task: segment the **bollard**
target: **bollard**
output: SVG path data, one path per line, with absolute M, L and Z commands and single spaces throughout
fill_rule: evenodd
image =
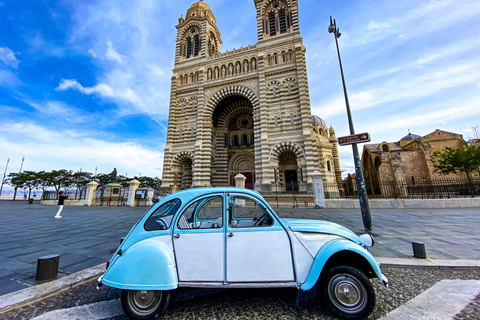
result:
M 52 255 L 45 256 L 38 258 L 37 262 L 36 279 L 37 282 L 43 282 L 56 279 L 58 274 L 59 260 L 59 254 L 54 254 Z
M 120 240 L 120 244 L 124 241 L 125 237 L 121 237 Z
M 417 242 L 413 241 L 412 244 L 413 249 L 413 253 L 414 257 L 421 259 L 426 259 L 426 253 L 425 244 L 422 242 Z

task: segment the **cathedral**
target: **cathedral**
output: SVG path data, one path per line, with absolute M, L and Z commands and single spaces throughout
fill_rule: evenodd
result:
M 304 45 L 300 34 L 297 0 L 253 0 L 256 8 L 258 43 L 221 53 L 221 35 L 216 25 L 216 19 L 208 4 L 202 1 L 192 4 L 185 15 L 178 19 L 174 69 L 172 77 L 167 139 L 164 157 L 162 191 L 174 192 L 182 189 L 209 186 L 235 186 L 234 177 L 240 173 L 246 177 L 245 186 L 263 193 L 296 191 L 305 193 L 312 182 L 312 172 L 317 171 L 321 172 L 324 183 L 341 187 L 341 173 L 335 132 L 333 127 L 328 128 L 322 118 L 311 115 Z

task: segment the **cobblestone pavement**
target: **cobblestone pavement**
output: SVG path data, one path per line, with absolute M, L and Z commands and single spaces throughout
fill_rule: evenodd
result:
M 173 301 L 167 309 L 163 319 L 266 319 L 334 319 L 319 300 L 313 308 L 306 310 L 298 309 L 295 305 L 297 289 L 237 289 L 204 291 L 194 290 L 180 289 L 175 291 Z M 376 307 L 369 319 L 378 319 L 397 308 L 442 280 L 447 279 L 480 280 L 480 270 L 451 270 L 385 267 L 381 269 L 390 281 L 390 288 L 385 288 L 380 281 L 373 281 L 377 297 Z M 17 320 L 30 319 L 52 310 L 66 308 L 108 300 L 114 300 L 119 298 L 119 290 L 104 286 L 99 290 L 95 290 L 96 281 L 92 280 L 67 292 L 10 312 L 0 316 L 4 320 Z M 455 320 L 480 319 L 480 294 L 470 304 L 454 317 Z M 122 315 L 110 319 L 119 320 L 128 319 Z
M 0 215 L 2 219 L 0 226 L 0 295 L 12 292 L 34 285 L 37 259 L 42 256 L 53 254 L 60 254 L 59 277 L 109 261 L 118 246 L 119 241 L 144 214 L 148 208 L 110 207 L 87 207 L 65 206 L 62 219 L 53 219 L 57 206 L 40 205 L 37 201 L 30 205 L 25 201 L 11 201 L 1 200 L 0 205 Z M 471 227 L 480 225 L 480 208 L 465 208 L 461 209 L 396 209 L 372 210 L 373 229 L 376 241 L 375 247 L 370 250 L 375 257 L 399 257 L 404 258 L 412 254 L 411 241 L 425 241 L 428 256 L 435 259 L 480 259 L 480 229 Z M 358 233 L 363 233 L 363 226 L 360 209 L 313 209 L 273 208 L 282 217 L 322 219 L 339 223 Z

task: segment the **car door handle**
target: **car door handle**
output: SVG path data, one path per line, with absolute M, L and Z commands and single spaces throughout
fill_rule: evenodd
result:
M 178 234 L 174 234 L 173 237 L 178 239 L 179 237 L 180 239 L 180 235 Z
M 234 235 L 231 231 L 228 235 L 228 237 L 233 237 Z

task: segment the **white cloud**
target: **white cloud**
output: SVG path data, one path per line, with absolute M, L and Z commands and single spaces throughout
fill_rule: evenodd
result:
M 108 48 L 106 53 L 106 57 L 107 59 L 112 61 L 116 61 L 121 64 L 123 63 L 123 59 L 126 57 L 117 52 L 115 48 L 114 49 L 111 41 L 107 41 L 107 46 Z
M 15 53 L 10 50 L 9 48 L 5 47 L 0 47 L 0 61 L 2 61 L 5 65 L 15 67 L 13 68 L 18 68 L 18 65 L 20 61 L 15 57 Z
M 137 95 L 133 89 L 124 87 L 119 90 L 115 90 L 107 84 L 103 83 L 98 84 L 92 87 L 83 87 L 78 81 L 69 79 L 63 79 L 55 90 L 58 91 L 64 91 L 70 89 L 74 89 L 88 95 L 92 94 L 96 94 L 100 96 L 110 98 L 122 100 L 130 103 L 134 105 L 139 105 L 142 103 Z
M 163 166 L 163 152 L 147 148 L 141 145 L 134 140 L 126 140 L 119 142 L 102 140 L 91 136 L 103 136 L 98 132 L 70 130 L 53 130 L 31 122 L 6 122 L 0 128 L 0 153 L 12 159 L 25 157 L 24 170 L 47 171 L 60 169 L 77 170 L 82 167 L 83 171 L 94 172 L 96 165 L 101 173 L 109 173 L 115 166 L 120 174 L 129 173 L 130 177 L 140 172 L 144 175 L 153 177 L 162 175 L 157 168 Z M 12 167 L 8 168 L 13 171 L 17 168 Z
M 17 85 L 20 82 L 17 77 L 14 73 L 8 70 L 1 70 L 0 68 L 0 86 L 8 86 L 12 87 Z
M 90 52 L 90 54 L 93 58 L 97 58 L 97 54 L 95 52 L 91 47 L 88 51 L 89 54 Z

